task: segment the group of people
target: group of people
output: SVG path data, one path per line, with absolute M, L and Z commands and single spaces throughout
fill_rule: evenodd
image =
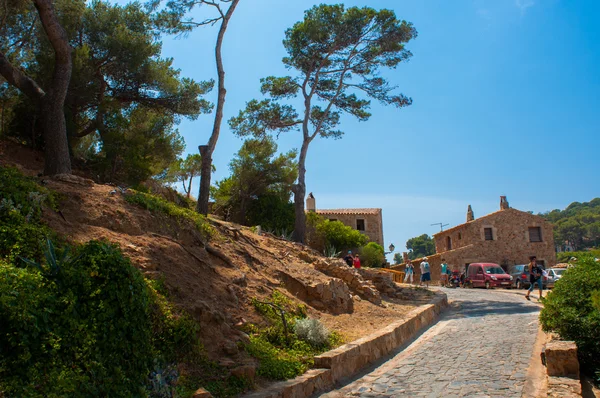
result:
M 344 258 L 345 263 L 350 267 L 353 267 L 359 269 L 361 268 L 361 264 L 360 259 L 358 254 L 354 255 L 353 256 L 352 251 L 348 251 L 347 255 Z
M 424 257 L 422 262 L 419 265 L 421 273 L 419 286 L 421 286 L 425 283 L 426 287 L 428 288 L 431 281 L 431 267 L 428 261 L 428 257 Z M 441 272 L 440 281 L 442 286 L 447 286 L 450 282 L 450 276 L 452 272 L 449 266 L 444 259 L 442 259 L 441 268 Z M 404 282 L 413 284 L 414 272 L 414 266 L 409 258 L 406 264 L 405 269 L 405 275 Z
M 420 269 L 421 273 L 420 282 L 419 286 L 422 286 L 424 282 L 428 288 L 431 280 L 431 272 L 430 265 L 428 262 L 428 258 L 424 257 L 422 262 L 420 264 Z M 413 284 L 414 272 L 414 266 L 409 258 L 406 264 L 405 271 L 405 275 L 404 282 L 407 283 L 409 279 L 412 285 Z

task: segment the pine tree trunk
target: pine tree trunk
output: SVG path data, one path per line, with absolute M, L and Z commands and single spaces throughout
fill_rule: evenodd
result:
M 294 194 L 295 216 L 294 241 L 301 243 L 305 243 L 306 227 L 305 200 L 306 191 L 305 178 L 306 169 L 305 168 L 305 164 L 309 142 L 306 138 L 303 142 L 298 162 L 298 182 L 293 189 Z
M 212 167 L 212 155 L 215 149 L 218 139 L 223 116 L 224 103 L 226 98 L 225 79 L 225 73 L 222 60 L 222 54 L 221 50 L 224 36 L 230 19 L 240 0 L 233 0 L 222 20 L 218 35 L 215 51 L 215 55 L 218 75 L 218 97 L 212 134 L 209 140 L 208 145 L 199 147 L 202 158 L 200 181 L 200 188 L 197 205 L 197 212 L 204 215 L 208 215 L 208 204 L 210 192 L 210 188 Z
M 68 139 L 66 131 L 66 124 L 63 106 L 64 101 L 54 101 L 51 95 L 50 95 L 42 101 L 41 110 L 41 121 L 43 130 L 45 159 L 44 175 L 71 174 L 71 164 L 69 150 Z

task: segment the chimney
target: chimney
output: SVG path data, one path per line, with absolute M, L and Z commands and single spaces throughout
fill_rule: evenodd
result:
M 468 207 L 466 219 L 467 222 L 473 221 L 475 219 L 473 211 L 471 205 L 468 205 Z
M 509 209 L 509 204 L 506 196 L 500 196 L 500 210 L 504 210 Z
M 308 196 L 306 200 L 306 207 L 307 211 L 311 212 L 315 212 L 316 210 L 316 203 L 315 198 L 311 192 Z

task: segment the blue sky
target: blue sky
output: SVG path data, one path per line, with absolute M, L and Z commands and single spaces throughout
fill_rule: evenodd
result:
M 373 103 L 371 120 L 360 123 L 347 116 L 341 125 L 346 134 L 341 140 L 314 140 L 307 158 L 307 191 L 315 194 L 318 208 L 355 207 L 382 207 L 386 248 L 392 241 L 401 251 L 410 237 L 440 231 L 433 223 L 444 222 L 453 226 L 464 222 L 467 205 L 472 204 L 476 217 L 498 209 L 500 195 L 506 195 L 512 207 L 538 212 L 563 207 L 574 201 L 588 201 L 599 195 L 600 101 L 600 2 L 593 0 L 570 1 L 550 0 L 368 0 L 344 2 L 348 6 L 367 6 L 393 9 L 399 18 L 412 22 L 420 34 L 408 46 L 414 57 L 385 75 L 404 94 L 413 98 L 413 105 L 400 110 Z M 259 97 L 259 78 L 287 74 L 280 61 L 285 54 L 282 44 L 285 29 L 303 17 L 303 11 L 320 2 L 305 0 L 241 0 L 228 30 L 223 48 L 228 90 L 225 119 L 237 114 L 248 100 Z M 184 39 L 164 38 L 163 52 L 185 76 L 200 80 L 216 77 L 213 55 L 216 27 L 200 28 Z M 214 157 L 214 181 L 229 175 L 228 163 L 243 142 L 232 135 L 225 122 Z M 212 127 L 213 115 L 203 115 L 195 121 L 185 121 L 179 126 L 190 153 L 207 141 Z M 279 138 L 280 151 L 301 146 L 301 134 L 290 131 Z M 207 98 L 216 100 L 216 92 Z

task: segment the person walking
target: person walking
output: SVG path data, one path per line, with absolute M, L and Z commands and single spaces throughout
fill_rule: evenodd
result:
M 350 267 L 353 267 L 354 262 L 354 258 L 352 254 L 352 251 L 348 251 L 347 255 L 342 259 L 346 262 L 345 263 Z
M 430 265 L 428 262 L 428 258 L 424 257 L 422 262 L 420 264 L 421 277 L 419 286 L 422 286 L 423 282 L 425 282 L 427 288 L 429 287 L 429 283 L 431 280 L 430 269 Z
M 360 259 L 358 254 L 355 254 L 353 262 L 354 268 L 359 269 L 361 268 L 361 264 Z
M 445 260 L 446 259 L 442 259 L 441 269 L 440 282 L 443 287 L 446 287 L 448 284 L 448 274 L 449 268 L 448 270 L 448 265 Z
M 543 278 L 542 280 L 543 273 L 543 269 L 537 263 L 536 256 L 531 256 L 530 261 L 528 267 L 530 282 L 530 286 L 526 294 L 525 298 L 530 301 L 530 294 L 534 289 L 535 282 L 538 284 L 539 292 L 539 296 L 538 301 L 542 300 L 543 294 L 542 296 L 543 286 Z
M 410 260 L 408 260 L 405 267 L 405 274 L 404 283 L 408 283 L 407 282 L 410 277 L 410 284 L 412 284 L 414 283 L 413 279 L 414 271 L 414 266 Z

